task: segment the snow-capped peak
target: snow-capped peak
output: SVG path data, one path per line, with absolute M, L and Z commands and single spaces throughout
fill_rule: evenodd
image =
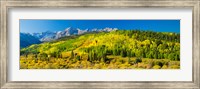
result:
M 77 28 L 69 27 L 65 29 L 66 30 L 54 32 L 48 31 L 40 33 L 32 33 L 31 35 L 36 37 L 41 41 L 50 41 L 58 39 L 62 37 L 74 35 L 78 35 L 83 34 L 89 32 L 102 32 L 100 31 L 108 32 L 118 30 L 117 28 L 111 28 L 107 27 L 102 29 L 92 28 L 94 29 L 83 29 Z

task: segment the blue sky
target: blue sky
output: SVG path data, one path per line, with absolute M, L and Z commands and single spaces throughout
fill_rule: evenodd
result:
M 180 33 L 180 20 L 28 20 L 22 19 L 24 20 L 20 20 L 20 32 L 37 33 L 39 32 L 52 31 L 52 32 L 65 30 L 67 27 L 71 27 L 83 29 L 101 28 L 105 28 L 106 27 L 122 29 L 127 30 L 132 30 L 136 29 L 145 30 L 150 30 L 160 32 L 173 32 Z

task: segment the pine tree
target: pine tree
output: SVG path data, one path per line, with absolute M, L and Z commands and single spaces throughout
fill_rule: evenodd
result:
M 72 49 L 71 53 L 71 57 L 69 58 L 73 59 L 74 57 L 74 53 Z

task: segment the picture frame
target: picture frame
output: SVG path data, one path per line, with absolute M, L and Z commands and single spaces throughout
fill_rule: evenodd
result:
M 200 52 L 200 37 L 199 33 L 200 33 L 199 25 L 200 17 L 199 19 L 200 13 L 200 1 L 198 0 L 140 0 L 113 0 L 115 1 L 109 0 L 85 0 L 87 1 L 79 0 L 34 0 L 30 1 L 22 0 L 1 0 L 0 4 L 1 6 L 1 11 L 0 15 L 1 19 L 1 28 L 0 33 L 1 31 L 0 42 L 1 56 L 0 60 L 1 66 L 0 64 L 1 70 L 1 88 L 3 89 L 18 88 L 23 88 L 27 89 L 32 88 L 62 88 L 66 89 L 71 88 L 123 88 L 142 88 L 140 89 L 149 88 L 153 89 L 156 88 L 166 88 L 170 89 L 174 88 L 178 88 L 183 89 L 181 88 L 194 89 L 200 89 L 200 73 L 199 75 L 200 69 L 200 60 L 199 56 Z M 8 81 L 8 77 L 9 73 L 8 66 L 9 53 L 8 48 L 9 50 L 8 35 L 8 10 L 11 8 L 20 8 L 18 7 L 23 8 L 74 8 L 78 7 L 83 8 L 91 7 L 96 8 L 113 8 L 117 7 L 124 8 L 136 8 L 141 7 L 150 8 L 154 7 L 155 8 L 185 8 L 189 7 L 193 9 L 192 14 L 193 18 L 192 25 L 193 30 L 192 32 L 193 36 L 192 43 L 193 46 L 192 51 L 192 64 L 193 72 L 192 76 L 192 80 L 191 82 L 181 81 L 64 81 L 66 82 L 57 81 Z

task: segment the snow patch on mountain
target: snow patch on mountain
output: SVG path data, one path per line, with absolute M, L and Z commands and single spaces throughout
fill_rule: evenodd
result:
M 42 42 L 46 42 L 58 39 L 62 37 L 74 35 L 78 35 L 83 34 L 89 32 L 103 32 L 101 31 L 108 32 L 118 30 L 117 28 L 109 28 L 107 27 L 103 29 L 99 29 L 95 28 L 91 29 L 87 29 L 83 30 L 78 28 L 69 27 L 65 29 L 66 30 L 55 32 L 50 32 L 50 31 L 39 33 L 32 33 L 31 35 L 37 38 Z

